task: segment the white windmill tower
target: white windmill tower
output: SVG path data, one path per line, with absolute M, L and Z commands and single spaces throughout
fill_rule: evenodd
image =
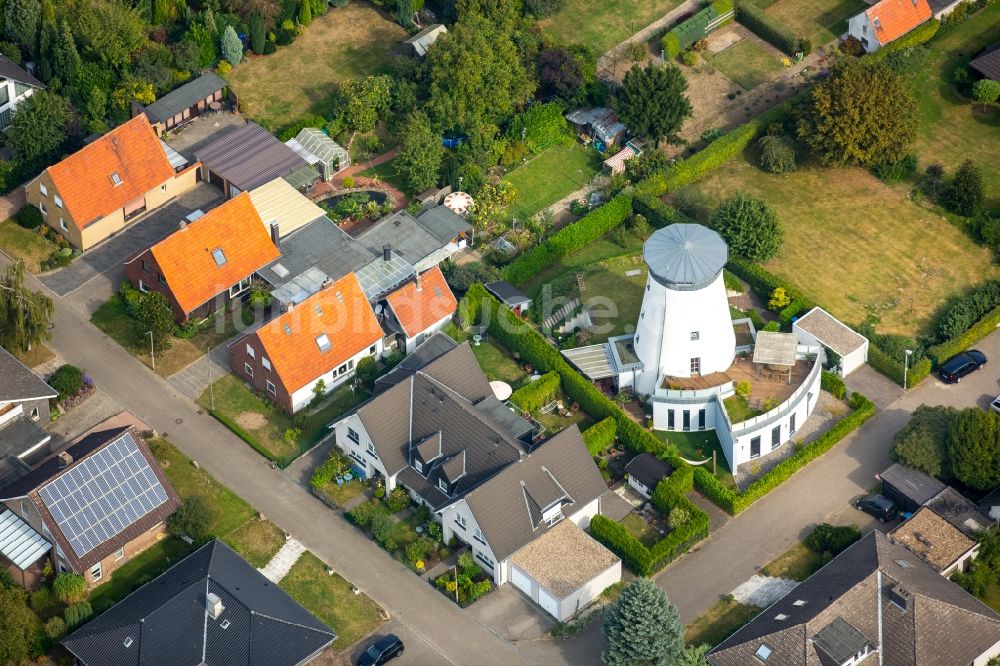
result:
M 655 232 L 645 243 L 643 256 L 649 270 L 641 311 L 634 338 L 634 349 L 644 368 L 636 383 L 637 393 L 652 394 L 662 376 L 688 378 L 727 370 L 734 360 L 736 343 L 722 272 L 728 257 L 728 247 L 718 233 L 699 224 L 673 224 Z

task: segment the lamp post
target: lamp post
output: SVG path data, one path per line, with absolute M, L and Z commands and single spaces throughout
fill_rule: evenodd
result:
M 907 390 L 908 367 L 909 357 L 913 354 L 913 350 L 909 349 L 906 349 L 904 359 L 904 380 L 903 385 L 904 391 Z
M 153 333 L 151 330 L 146 333 L 149 335 L 150 339 L 151 363 L 152 368 L 155 372 L 155 361 L 154 346 Z

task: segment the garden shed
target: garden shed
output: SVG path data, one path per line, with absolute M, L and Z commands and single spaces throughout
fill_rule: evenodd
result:
M 621 580 L 621 560 L 604 546 L 589 536 L 571 520 L 562 520 L 559 524 L 515 553 L 511 560 L 511 582 L 548 613 L 561 622 L 569 619 L 596 599 L 604 589 Z
M 909 512 L 914 512 L 940 493 L 946 488 L 945 484 L 930 476 L 920 471 L 896 462 L 878 476 L 882 482 L 882 495 L 895 502 L 900 511 Z
M 793 330 L 805 344 L 817 344 L 833 351 L 841 357 L 839 375 L 845 377 L 868 361 L 869 340 L 838 320 L 820 307 L 815 307 L 793 323 Z
M 649 453 L 641 453 L 633 458 L 626 466 L 624 470 L 627 476 L 629 485 L 643 496 L 649 499 L 659 482 L 671 475 L 674 468 L 668 463 Z
M 209 71 L 173 90 L 146 107 L 137 104 L 133 104 L 133 117 L 141 113 L 145 114 L 158 135 L 182 125 L 207 111 L 219 109 L 226 96 L 227 82 L 216 74 Z
M 350 157 L 348 151 L 336 142 L 324 132 L 317 128 L 305 127 L 292 139 L 288 140 L 286 144 L 309 164 L 315 166 L 323 180 L 329 180 L 337 173 L 350 166 Z

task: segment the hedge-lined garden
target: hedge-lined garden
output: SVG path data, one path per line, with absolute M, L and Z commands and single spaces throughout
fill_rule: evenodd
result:
M 526 384 L 514 392 L 510 398 L 510 402 L 525 412 L 534 413 L 556 398 L 560 388 L 560 375 L 555 372 L 548 372 L 537 380 Z
M 807 54 L 812 49 L 808 39 L 800 38 L 788 27 L 774 17 L 768 14 L 761 8 L 749 0 L 741 0 L 737 6 L 736 11 L 737 21 L 752 32 L 788 55 L 793 57 L 798 51 Z

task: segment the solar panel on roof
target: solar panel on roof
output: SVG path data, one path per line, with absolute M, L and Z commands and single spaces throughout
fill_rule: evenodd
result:
M 76 554 L 82 556 L 121 532 L 129 526 L 167 501 L 166 492 L 130 434 L 125 433 L 119 440 L 103 449 L 99 454 L 88 458 L 39 490 L 39 496 L 51 513 Z

